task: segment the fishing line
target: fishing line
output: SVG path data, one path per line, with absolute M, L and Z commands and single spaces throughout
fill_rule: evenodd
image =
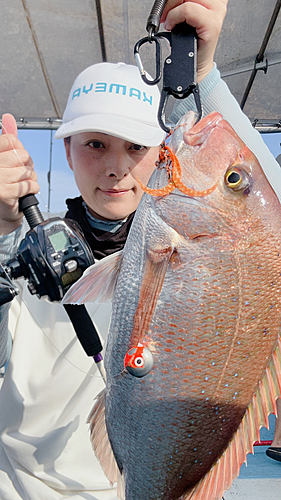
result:
M 45 337 L 60 355 L 61 356 L 70 364 L 79 371 L 91 377 L 95 377 L 102 378 L 97 369 L 97 375 L 93 375 L 87 372 L 86 372 L 77 366 L 64 355 L 57 347 L 44 331 L 29 308 L 27 304 L 23 298 L 21 296 L 21 299 L 23 303 L 29 312 L 33 319 L 36 324 Z M 26 166 L 21 160 L 16 150 L 13 145 L 10 135 L 7 131 L 6 127 L 5 127 L 2 122 L 2 128 L 5 132 L 6 137 L 7 136 L 13 151 L 20 164 L 24 167 L 26 167 Z M 42 203 L 48 212 L 47 206 L 40 192 L 38 194 L 41 199 Z M 11 281 L 5 270 L 4 270 L 8 281 L 11 282 Z
M 43 334 L 45 337 L 60 355 L 61 356 L 70 364 L 79 371 L 93 378 L 98 378 L 102 379 L 101 375 L 99 374 L 99 370 L 97 370 L 97 374 L 93 375 L 83 370 L 76 365 L 66 357 L 48 336 L 39 323 L 28 306 L 25 300 L 21 297 L 20 298 L 21 300 L 29 312 L 37 326 Z M 96 366 L 94 365 L 94 361 L 93 360 L 93 366 Z

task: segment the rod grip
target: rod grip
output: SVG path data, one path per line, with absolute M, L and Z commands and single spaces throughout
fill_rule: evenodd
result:
M 20 200 L 19 201 L 19 212 L 23 212 L 26 219 L 31 229 L 32 229 L 44 221 L 44 219 L 38 207 L 39 202 L 34 194 L 28 194 L 18 199 Z
M 92 357 L 95 356 L 101 352 L 103 348 L 97 331 L 84 305 L 68 304 L 63 304 L 64 307 L 70 319 L 75 330 L 77 336 L 83 348 L 87 355 Z

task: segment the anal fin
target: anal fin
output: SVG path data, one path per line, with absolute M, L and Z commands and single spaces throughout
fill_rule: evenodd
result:
M 108 436 L 106 427 L 105 416 L 105 389 L 97 396 L 95 403 L 87 421 L 90 425 L 90 438 L 94 452 L 97 457 L 106 476 L 112 485 L 117 482 L 117 494 L 120 500 L 125 500 L 125 495 L 124 480 L 116 462 Z

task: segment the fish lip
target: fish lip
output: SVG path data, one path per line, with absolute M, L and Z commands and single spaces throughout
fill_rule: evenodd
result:
M 204 199 L 200 198 L 196 198 L 191 196 L 189 196 L 176 189 L 168 196 L 178 197 L 182 197 L 185 201 L 185 203 L 189 206 L 194 205 L 192 206 L 197 206 L 205 210 L 205 209 L 210 210 L 211 213 L 213 211 L 213 207 L 209 205 L 210 204 L 204 202 Z M 164 196 L 154 197 L 150 196 L 150 201 L 152 205 L 152 208 L 162 220 L 166 219 L 162 217 L 163 212 L 165 212 L 164 207 L 161 203 L 162 201 L 167 195 L 162 195 Z M 163 210 L 160 208 L 163 206 Z
M 151 197 L 154 204 L 158 202 L 167 196 L 180 197 L 184 198 L 187 202 L 188 203 L 190 203 L 200 205 L 205 207 L 209 207 L 209 204 L 205 203 L 204 197 L 200 197 L 190 196 L 182 192 L 176 188 L 173 192 L 168 195 L 164 195 L 157 197 Z
M 209 136 L 213 129 L 220 126 L 220 122 L 223 121 L 223 117 L 219 112 L 214 112 L 209 115 L 205 117 L 194 125 L 191 129 L 183 134 L 184 138 L 184 142 L 189 146 L 193 147 L 197 146 L 201 147 Z M 202 123 L 204 125 L 202 128 Z
M 176 188 L 173 192 L 168 195 L 168 197 L 175 196 L 184 198 L 184 199 L 189 206 L 194 205 L 192 206 L 197 206 L 203 209 L 208 211 L 210 213 L 216 213 L 219 218 L 223 217 L 224 213 L 219 207 L 215 207 L 209 203 L 202 197 L 197 197 L 189 196 L 183 193 Z M 167 195 L 156 197 L 150 196 L 150 202 L 155 213 L 163 220 L 162 214 L 164 210 L 164 207 L 161 202 Z M 163 206 L 163 210 L 159 207 Z

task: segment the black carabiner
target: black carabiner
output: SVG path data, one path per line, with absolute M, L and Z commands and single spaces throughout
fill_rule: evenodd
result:
M 158 40 L 155 35 L 151 35 L 153 36 L 148 36 L 143 38 L 136 43 L 134 49 L 134 54 L 139 71 L 144 82 L 149 85 L 155 85 L 160 81 L 162 76 L 161 71 L 161 46 Z M 150 43 L 155 42 L 156 46 L 156 76 L 154 80 L 149 80 L 146 75 L 146 71 L 144 69 L 139 52 L 141 46 L 146 43 Z
M 166 108 L 168 97 L 171 95 L 178 99 L 183 99 L 193 93 L 198 114 L 198 122 L 202 116 L 202 110 L 200 96 L 196 78 L 197 68 L 197 37 L 196 30 L 185 23 L 181 23 L 174 28 L 171 32 L 161 32 L 155 34 L 150 37 L 145 37 L 136 44 L 134 50 L 136 61 L 143 79 L 148 85 L 153 85 L 159 82 L 161 78 L 161 47 L 158 38 L 166 38 L 170 44 L 171 52 L 169 56 L 165 59 L 163 71 L 163 85 L 158 112 L 158 118 L 159 124 L 164 131 L 169 132 L 171 130 L 164 124 L 163 117 Z M 147 42 L 151 43 L 151 41 L 155 41 L 156 45 L 156 76 L 155 80 L 148 80 L 139 55 L 139 47 L 143 44 Z

